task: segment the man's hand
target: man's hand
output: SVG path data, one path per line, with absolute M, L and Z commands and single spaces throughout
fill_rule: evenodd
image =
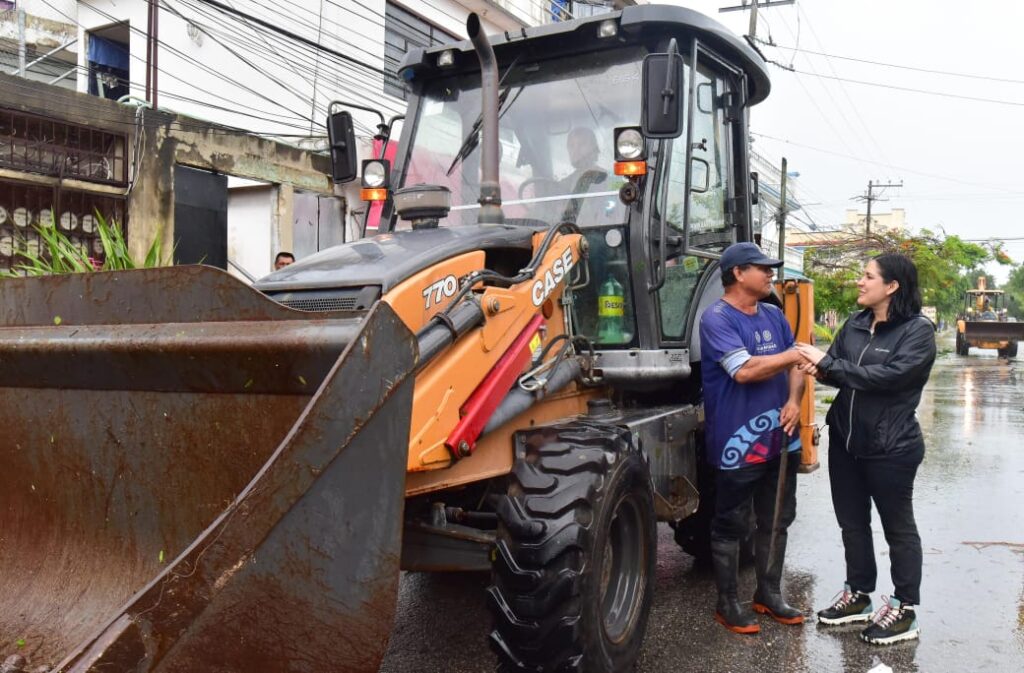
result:
M 790 436 L 798 426 L 800 419 L 800 408 L 798 403 L 790 401 L 782 407 L 780 417 L 780 423 L 786 434 Z
M 811 362 L 804 361 L 796 366 L 797 370 L 804 374 L 809 375 L 813 377 L 819 377 L 819 372 L 817 366 L 810 363 Z

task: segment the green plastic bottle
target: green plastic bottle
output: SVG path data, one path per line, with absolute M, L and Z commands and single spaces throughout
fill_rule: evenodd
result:
M 604 344 L 620 344 L 626 341 L 624 330 L 624 307 L 625 301 L 623 287 L 613 276 L 609 276 L 600 288 L 598 299 L 598 342 Z

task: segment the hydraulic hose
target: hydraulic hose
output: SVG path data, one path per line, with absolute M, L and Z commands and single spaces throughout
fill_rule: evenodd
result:
M 548 394 L 556 392 L 564 387 L 579 377 L 581 370 L 578 359 L 573 356 L 564 360 L 553 369 L 545 386 L 533 392 L 524 391 L 517 384 L 506 396 L 490 418 L 482 431 L 481 436 L 501 426 L 542 399 Z

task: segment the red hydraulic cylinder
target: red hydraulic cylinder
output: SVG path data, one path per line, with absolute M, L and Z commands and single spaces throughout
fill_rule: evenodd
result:
M 517 337 L 491 370 L 470 396 L 460 410 L 461 419 L 447 439 L 445 444 L 455 459 L 470 455 L 475 450 L 476 442 L 486 424 L 531 358 L 530 341 L 540 328 L 544 321 L 543 315 L 536 315 Z

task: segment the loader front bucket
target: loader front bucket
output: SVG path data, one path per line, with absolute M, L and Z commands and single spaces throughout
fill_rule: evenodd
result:
M 416 340 L 388 306 L 380 303 L 367 312 L 306 313 L 284 308 L 217 269 L 197 266 L 0 281 L 0 585 L 0 659 L 19 654 L 27 671 L 215 673 L 376 671 L 382 658 L 396 604 L 405 472 Z
M 965 321 L 964 326 L 964 334 L 966 338 L 982 341 L 993 341 L 1006 340 L 1011 342 L 1024 341 L 1024 322 L 975 321 Z

